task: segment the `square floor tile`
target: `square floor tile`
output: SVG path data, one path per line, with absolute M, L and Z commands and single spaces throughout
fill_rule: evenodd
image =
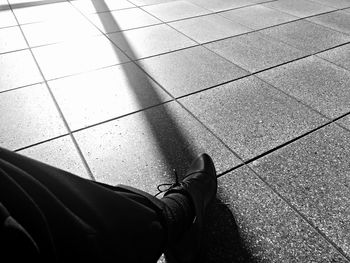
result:
M 88 22 L 84 19 L 79 18 L 74 21 L 70 20 L 68 22 L 64 20 L 63 21 L 53 20 L 48 21 L 39 23 L 34 23 L 23 25 L 21 26 L 25 36 L 28 42 L 31 47 L 56 43 L 67 41 L 77 40 L 91 36 L 101 35 L 101 32 Z
M 14 27 L 4 28 L 0 29 L 0 53 L 2 53 L 19 50 L 28 48 L 28 47 L 22 34 L 18 26 Z
M 264 6 L 282 11 L 283 12 L 299 17 L 305 17 L 319 14 L 335 10 L 335 8 L 323 5 L 316 2 L 309 1 L 305 0 L 292 0 L 294 1 L 286 0 L 277 0 L 279 1 L 274 1 L 264 4 Z
M 13 9 L 14 13 L 16 16 L 20 24 L 39 22 L 50 20 L 61 20 L 63 16 L 66 21 L 70 20 L 74 20 L 82 16 L 78 11 L 74 9 L 75 8 L 65 1 L 64 2 L 54 3 L 41 5 L 18 8 Z
M 75 6 L 81 11 L 88 14 L 96 13 L 101 12 L 117 10 L 135 7 L 135 5 L 130 2 L 126 0 L 117 0 L 119 1 L 111 0 L 95 0 L 91 1 L 81 0 L 70 1 Z
M 338 65 L 350 71 L 350 44 L 348 44 L 346 45 L 340 46 L 340 47 L 329 50 L 318 54 L 316 55 L 328 61 L 329 61 Z
M 186 1 L 174 1 L 172 2 L 164 3 L 160 4 L 147 6 L 143 7 L 143 9 L 161 20 L 166 22 L 176 20 L 192 17 L 206 14 L 210 13 L 210 11 L 205 9 Z
M 305 21 L 296 21 L 290 23 L 270 28 L 260 31 L 261 33 L 266 34 L 271 37 L 278 39 L 290 45 L 302 50 L 312 53 L 318 52 L 350 41 L 350 36 L 346 35 L 316 24 Z
M 0 146 L 13 150 L 43 141 L 63 134 L 67 132 L 52 99 L 51 98 L 49 93 L 44 85 L 36 85 L 6 92 L 0 93 Z
M 253 158 L 282 144 L 296 137 L 317 127 L 326 121 L 321 116 L 262 81 L 254 77 L 249 77 L 181 99 L 180 102 L 196 116 L 216 134 L 232 149 L 236 152 L 243 158 L 247 160 Z
M 321 15 L 309 18 L 307 20 L 333 29 L 347 34 L 350 34 L 350 13 L 345 12 L 341 11 L 336 11 L 338 12 L 334 12 Z
M 41 68 L 46 79 L 51 79 L 70 75 L 82 72 L 123 63 L 128 61 L 127 57 L 112 43 L 103 36 L 99 37 L 93 37 L 85 39 L 81 41 L 72 42 L 68 42 L 60 44 L 56 44 L 32 49 L 35 56 Z
M 220 57 L 203 47 L 195 47 L 138 61 L 144 69 L 147 72 L 171 94 L 176 97 L 182 96 L 194 92 L 238 78 L 248 74 L 249 73 Z
M 97 181 L 101 181 L 113 185 L 121 183 L 139 188 L 151 193 L 157 193 L 156 185 L 166 182 L 171 182 L 175 179 L 173 169 L 177 170 L 179 177 L 182 178 L 192 159 L 202 152 L 207 152 L 213 159 L 219 174 L 241 163 L 230 151 L 184 110 L 176 103 L 168 103 L 163 106 L 153 108 L 110 122 L 75 133 L 73 133 Z
M 312 1 L 329 6 L 336 8 L 343 8 L 350 7 L 350 1 L 348 0 L 312 0 Z
M 182 34 L 178 32 L 170 27 L 166 25 L 157 25 L 155 26 L 116 33 L 112 33 L 108 35 L 113 42 L 124 51 L 127 55 L 133 59 L 137 59 L 157 55 L 184 48 L 192 46 L 197 45 L 197 43 L 191 40 Z
M 248 168 L 242 167 L 219 178 L 217 199 L 208 207 L 202 239 L 202 253 L 199 261 L 204 263 L 215 262 L 219 263 L 230 262 L 297 262 L 301 263 L 318 262 L 346 262 L 343 256 L 276 194 L 268 187 Z
M 138 6 L 152 5 L 157 4 L 165 3 L 175 1 L 179 1 L 177 0 L 127 0 L 134 4 Z
M 311 134 L 256 161 L 252 164 L 252 168 L 260 174 L 263 178 L 298 210 L 316 227 L 349 256 L 350 254 L 350 235 L 349 231 L 350 211 L 348 204 L 350 201 L 350 177 L 349 179 L 350 168 L 349 163 L 350 153 L 348 145 L 350 145 L 350 133 L 334 124 L 332 124 L 322 129 Z
M 241 67 L 251 72 L 255 72 L 281 64 L 300 57 L 304 56 L 306 53 L 280 42 L 272 40 L 258 32 L 248 34 L 227 39 L 207 44 L 205 46 L 217 53 Z
M 35 62 L 29 50 L 24 50 L 0 55 L 0 91 L 3 91 L 15 88 L 37 83 L 43 81 L 43 80 Z
M 138 8 L 131 8 L 131 9 L 112 11 L 114 12 L 107 12 L 90 15 L 89 18 L 99 29 L 106 33 L 116 32 L 120 31 L 147 26 L 163 23 L 161 21 L 150 15 L 144 11 Z
M 131 63 L 115 66 L 89 73 L 61 79 L 54 81 L 50 81 L 49 85 L 71 129 L 74 130 L 108 120 L 114 118 L 161 103 L 167 100 L 171 99 L 161 88 L 150 79 L 135 65 Z
M 328 117 L 335 118 L 350 111 L 350 88 L 350 72 L 323 60 L 313 56 L 278 67 L 258 74 L 258 76 L 262 78 L 271 84 L 314 108 Z
M 0 28 L 13 26 L 18 25 L 16 20 L 11 10 L 2 10 L 0 6 Z M 1 2 L 0 4 L 1 6 Z
M 337 123 L 343 126 L 344 127 L 345 127 L 350 130 L 350 115 L 348 115 L 338 120 Z
M 18 152 L 18 153 L 47 164 L 69 172 L 79 176 L 87 179 L 91 179 L 85 167 L 72 140 L 69 136 L 66 136 L 27 148 Z
M 245 33 L 251 31 L 251 29 L 217 15 L 209 15 L 183 20 L 168 24 L 196 41 L 200 43 L 204 43 Z
M 298 19 L 297 17 L 269 8 L 268 8 L 263 5 L 256 5 L 252 6 L 236 9 L 221 13 L 219 14 L 236 22 L 246 26 L 253 29 L 260 29 Z
M 230 9 L 237 8 L 254 4 L 257 1 L 253 0 L 213 0 L 209 1 L 205 0 L 188 0 L 188 2 L 191 2 L 199 6 L 212 11 L 217 12 Z

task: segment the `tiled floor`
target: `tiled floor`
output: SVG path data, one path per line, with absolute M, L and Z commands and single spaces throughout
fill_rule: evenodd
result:
M 219 174 L 219 188 L 217 199 L 209 208 L 203 241 L 202 262 L 350 262 L 350 19 L 350 0 L 69 0 L 0 0 L 0 146 L 7 148 L 70 171 L 80 176 L 110 184 L 125 183 L 155 194 L 157 184 L 174 180 L 173 169 L 183 174 L 193 158 L 200 152 L 207 152 L 213 157 Z

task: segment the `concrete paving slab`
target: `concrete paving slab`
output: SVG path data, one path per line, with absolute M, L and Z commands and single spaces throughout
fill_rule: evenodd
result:
M 254 0 L 213 0 L 209 1 L 205 0 L 187 0 L 197 5 L 212 11 L 217 12 L 235 8 L 239 8 L 241 7 L 255 4 L 258 1 Z
M 325 26 L 344 33 L 349 34 L 350 34 L 350 15 L 348 12 L 340 11 L 336 11 L 338 12 L 334 12 L 321 15 L 312 17 L 307 19 L 309 21 Z
M 116 1 L 112 0 L 98 0 L 92 1 L 79 0 L 75 0 L 70 2 L 81 11 L 84 13 L 89 14 L 102 12 L 118 10 L 135 7 L 135 5 L 130 2 L 126 0 L 120 0 Z
M 167 22 L 182 19 L 197 16 L 203 15 L 211 13 L 210 11 L 205 9 L 186 1 L 174 1 L 155 5 L 146 6 L 142 8 L 162 21 Z
M 207 220 L 203 240 L 204 244 L 200 262 L 273 262 L 298 262 L 302 263 L 317 262 L 347 262 L 347 260 L 280 198 L 269 188 L 248 168 L 242 167 L 219 178 L 218 199 L 209 208 L 207 212 Z
M 345 68 L 346 69 L 350 70 L 350 44 L 348 44 L 346 45 L 340 46 L 340 47 L 329 50 L 318 54 L 316 55 L 318 56 L 329 61 L 338 65 Z
M 336 8 L 343 8 L 350 7 L 350 1 L 348 0 L 312 0 L 312 1 L 325 5 L 330 6 Z
M 138 6 L 152 5 L 164 3 L 176 1 L 178 0 L 127 0 L 130 2 Z
M 350 41 L 350 36 L 335 31 L 319 25 L 302 20 L 303 21 L 297 21 L 282 25 L 270 28 L 260 31 L 260 32 L 269 36 L 273 38 L 278 39 L 288 44 L 297 48 L 308 52 L 313 53 L 325 50 Z
M 22 25 L 21 27 L 28 42 L 31 47 L 45 45 L 67 41 L 81 40 L 82 38 L 86 38 L 90 36 L 95 36 L 103 34 L 87 21 L 83 19 L 79 18 L 72 23 L 72 20 L 66 21 L 62 21 L 54 20 L 38 23 L 34 23 Z
M 334 124 L 331 124 L 307 136 L 256 161 L 252 164 L 252 168 L 256 171 L 274 188 L 308 219 L 311 223 L 340 248 L 348 257 L 350 254 L 349 228 L 350 216 L 349 209 L 350 195 L 349 160 L 350 152 L 348 146 L 350 143 L 350 133 Z
M 211 50 L 231 61 L 237 65 L 251 72 L 255 72 L 281 64 L 290 61 L 306 55 L 306 53 L 283 43 L 270 39 L 265 35 L 258 32 L 254 32 L 243 35 L 207 44 L 205 46 Z
M 337 121 L 337 123 L 348 129 L 350 129 L 350 115 L 346 115 L 348 116 L 342 118 Z
M 212 156 L 219 174 L 241 163 L 231 152 L 192 117 L 176 103 L 170 103 L 163 106 L 160 106 L 91 128 L 75 133 L 73 133 L 96 179 L 100 181 L 114 185 L 120 183 L 127 184 L 144 190 L 153 194 L 157 192 L 156 185 L 167 182 L 174 182 L 175 178 L 172 170 L 176 169 L 179 176 L 183 176 L 190 163 L 199 152 L 207 152 Z
M 195 47 L 147 59 L 141 60 L 138 62 L 144 69 L 147 72 L 170 93 L 174 96 L 177 97 L 181 96 L 220 84 L 249 74 L 249 73 L 231 63 L 203 47 Z
M 218 40 L 224 38 L 230 37 L 241 34 L 246 33 L 252 30 L 238 23 L 236 23 L 218 15 L 209 15 L 183 20 L 175 22 L 168 24 L 193 39 L 197 42 L 203 44 L 203 43 Z
M 349 102 L 350 98 L 350 92 L 349 88 L 350 82 L 350 72 L 346 70 L 319 58 L 313 56 L 290 63 L 264 72 L 258 74 L 258 76 L 274 86 L 293 96 L 308 105 L 330 118 L 335 118 L 350 111 L 350 106 Z
M 253 158 L 321 125 L 325 120 L 321 116 L 260 80 L 254 77 L 249 77 L 181 99 L 180 102 L 196 116 L 231 148 L 246 160 Z
M 197 45 L 197 43 L 191 40 L 182 34 L 173 29 L 167 25 L 163 24 L 161 25 L 152 26 L 145 28 L 138 29 L 122 32 L 108 34 L 109 38 L 129 56 L 133 59 L 138 59 L 161 54 L 180 49 L 188 47 Z
M 33 23 L 37 22 L 41 22 L 49 20 L 61 20 L 63 16 L 67 22 L 69 20 L 75 20 L 83 17 L 72 5 L 65 1 L 64 2 L 54 3 L 49 4 L 32 6 L 20 8 L 14 8 L 13 11 L 20 24 Z
M 12 150 L 18 149 L 36 143 L 61 135 L 67 132 L 63 122 L 45 86 L 43 85 L 36 85 L 24 88 L 1 93 L 0 94 L 0 146 Z M 35 103 L 35 107 L 31 106 Z
M 66 136 L 53 140 L 27 148 L 18 152 L 18 153 L 34 159 L 44 163 L 64 170 L 79 176 L 87 179 L 91 179 L 77 151 L 73 142 L 69 136 Z
M 137 111 L 163 102 L 171 99 L 161 88 L 144 74 L 137 66 L 132 63 L 126 63 L 126 64 L 115 66 L 100 70 L 66 78 L 50 81 L 49 85 L 71 129 L 75 130 Z
M 0 67 L 1 71 L 0 78 L 0 92 L 32 84 L 38 83 L 44 81 L 29 50 L 24 50 L 0 55 Z M 19 60 L 22 63 L 18 63 Z
M 102 32 L 106 33 L 117 32 L 137 28 L 158 24 L 163 23 L 153 16 L 144 11 L 139 8 L 129 8 L 131 9 L 119 10 L 110 12 L 106 12 L 90 15 L 89 14 L 89 18 Z
M 274 1 L 264 4 L 267 7 L 276 9 L 281 11 L 301 18 L 305 17 L 319 14 L 327 12 L 329 12 L 336 9 L 333 7 L 327 6 L 320 4 L 319 3 L 306 0 L 295 0 L 291 1 L 287 0 L 277 0 L 279 1 Z
M 28 47 L 22 34 L 18 26 L 14 26 L 16 27 L 12 27 L 4 28 L 0 29 L 0 54 L 2 53 L 14 51 L 28 48 Z
M 0 28 L 13 26 L 18 25 L 16 20 L 11 10 L 2 10 L 1 12 L 1 6 L 0 8 Z M 0 4 L 1 5 L 1 1 Z
M 97 37 L 91 37 L 78 41 L 68 42 L 46 46 L 35 48 L 32 49 L 35 57 L 37 60 L 42 70 L 44 75 L 47 80 L 75 74 L 91 70 L 123 63 L 129 61 L 129 60 L 115 45 L 103 36 L 99 36 Z
M 219 14 L 236 22 L 256 30 L 268 27 L 295 20 L 300 18 L 282 12 L 277 10 L 266 7 L 263 5 L 253 5 L 255 6 L 250 6 L 242 8 L 236 9 L 221 13 Z

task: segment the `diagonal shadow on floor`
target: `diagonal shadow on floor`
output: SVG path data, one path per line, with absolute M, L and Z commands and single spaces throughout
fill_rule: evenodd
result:
M 249 262 L 248 254 L 241 245 L 237 227 L 234 217 L 228 207 L 219 200 L 216 200 L 208 209 L 206 217 L 206 224 L 204 228 L 203 239 L 203 251 L 200 262 L 229 262 L 238 263 Z M 165 107 L 158 111 L 160 116 L 155 116 L 154 111 L 143 111 L 148 122 L 158 148 L 167 163 L 168 167 L 176 168 L 180 170 L 184 167 L 188 167 L 190 163 L 196 156 L 195 151 L 191 149 L 191 141 L 188 140 L 178 124 L 179 120 L 175 119 L 167 108 Z M 101 14 L 100 19 L 105 28 L 113 26 L 116 31 L 121 31 L 115 19 L 111 13 L 108 12 Z M 153 87 L 149 91 L 157 104 L 161 104 L 162 100 L 149 79 L 144 75 L 143 83 Z M 122 33 L 120 39 L 122 46 L 127 47 L 130 52 L 130 57 L 137 57 L 132 52 L 132 47 Z M 150 107 L 144 101 L 135 87 L 133 91 L 141 108 Z M 92 0 L 96 10 L 101 9 L 108 9 L 106 3 L 102 0 Z M 134 87 L 133 82 L 134 76 L 126 68 L 124 71 L 131 87 Z M 117 57 L 120 52 L 116 52 Z M 169 131 L 165 135 L 164 131 Z M 176 142 L 174 146 L 174 138 Z M 220 218 L 218 222 L 217 218 Z M 220 225 L 216 223 L 220 222 Z

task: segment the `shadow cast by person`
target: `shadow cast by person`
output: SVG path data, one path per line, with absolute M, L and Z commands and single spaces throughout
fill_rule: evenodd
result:
M 172 174 L 172 170 L 176 169 L 181 178 L 185 170 L 197 156 L 198 152 L 193 151 L 193 144 L 184 133 L 179 124 L 181 120 L 173 116 L 169 107 L 166 105 L 146 110 L 142 112 L 147 121 L 148 127 L 152 134 L 153 140 L 157 145 L 160 154 L 167 164 L 168 170 L 168 174 Z M 138 103 L 140 109 L 146 109 L 152 106 L 164 103 L 164 93 L 145 73 L 135 75 L 135 71 L 130 68 L 129 62 L 121 65 L 132 92 Z M 133 48 L 121 31 L 122 30 L 113 16 L 109 11 L 102 13 L 97 13 L 104 28 L 113 28 L 115 32 L 120 32 L 119 44 L 128 49 L 128 54 L 124 54 L 131 60 L 138 56 L 133 52 Z M 91 0 L 96 10 L 108 10 L 108 7 L 103 0 Z M 113 45 L 117 57 L 122 56 L 120 50 L 117 46 Z M 140 83 L 144 84 L 142 88 L 147 89 L 147 97 L 150 99 L 145 99 L 145 90 L 140 90 Z M 140 65 L 134 64 L 140 69 Z
M 203 231 L 202 248 L 199 262 L 206 263 L 229 263 L 245 263 L 252 262 L 251 256 L 242 243 L 240 238 L 239 229 L 235 219 L 230 209 L 220 200 L 216 198 L 207 209 L 205 225 Z
M 206 216 L 206 223 L 203 233 L 203 251 L 200 262 L 233 262 L 235 263 L 248 262 L 248 254 L 241 245 L 235 220 L 230 210 L 220 200 L 216 199 L 208 209 Z M 171 110 L 166 106 L 161 106 L 143 111 L 153 135 L 158 148 L 161 154 L 167 163 L 168 168 L 174 168 L 182 174 L 195 158 L 198 155 L 191 142 L 180 127 L 180 120 L 173 115 Z M 138 56 L 133 52 L 132 47 L 122 32 L 116 20 L 110 12 L 100 13 L 100 19 L 105 29 L 113 27 L 115 32 L 120 32 L 119 42 L 124 48 L 127 47 L 129 60 Z M 135 81 L 134 71 L 128 68 L 127 64 L 122 65 L 125 74 L 132 90 L 139 104 L 140 108 L 146 108 L 150 107 L 149 103 L 145 100 L 138 86 L 139 80 Z M 159 93 L 159 89 L 144 73 L 141 77 L 144 84 L 149 87 L 148 91 L 153 99 L 154 105 L 160 104 L 164 103 Z M 96 10 L 108 10 L 106 3 L 102 0 L 92 0 Z M 115 46 L 117 56 L 120 56 L 120 50 Z

